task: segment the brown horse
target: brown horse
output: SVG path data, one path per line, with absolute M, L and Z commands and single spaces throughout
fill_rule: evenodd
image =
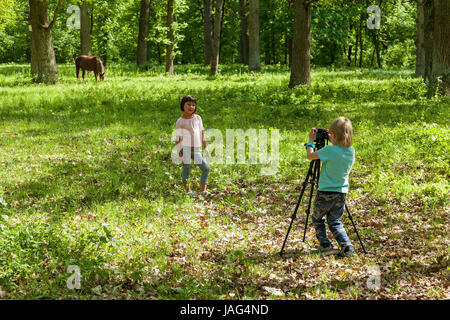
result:
M 96 80 L 97 81 L 98 74 L 103 82 L 104 80 L 104 73 L 105 73 L 103 65 L 101 60 L 98 56 L 94 56 L 80 55 L 75 59 L 76 67 L 76 75 L 79 82 L 80 82 L 80 78 L 79 71 L 81 67 L 83 74 L 82 72 L 83 81 L 85 78 L 85 72 L 88 71 L 94 71 L 94 72 Z

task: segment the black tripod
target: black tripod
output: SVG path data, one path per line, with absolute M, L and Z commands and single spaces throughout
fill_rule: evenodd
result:
M 307 227 L 311 206 L 312 199 L 314 191 L 314 187 L 319 184 L 318 183 L 320 175 L 321 162 L 320 159 L 312 160 L 309 167 L 308 172 L 302 186 L 301 192 L 293 214 L 291 220 L 285 239 L 280 252 L 280 256 L 282 256 L 283 252 L 286 242 L 294 221 L 296 217 L 297 211 L 306 188 L 309 182 L 311 185 L 311 189 L 309 197 L 308 207 L 306 211 L 307 214 L 305 222 L 305 226 L 303 236 L 303 243 L 305 239 Z M 353 226 L 362 248 L 365 254 L 367 254 L 358 232 L 354 223 L 353 218 L 349 211 L 348 206 L 345 204 L 346 211 Z

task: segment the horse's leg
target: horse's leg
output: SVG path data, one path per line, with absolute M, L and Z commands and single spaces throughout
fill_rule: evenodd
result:
M 82 69 L 82 73 L 83 81 L 85 80 L 85 73 L 86 73 L 85 69 Z
M 80 68 L 77 62 L 76 67 L 76 73 L 77 81 L 80 82 L 81 82 L 80 77 L 79 71 Z
M 96 81 L 97 83 L 97 79 L 98 75 L 97 71 L 94 71 L 94 73 Z

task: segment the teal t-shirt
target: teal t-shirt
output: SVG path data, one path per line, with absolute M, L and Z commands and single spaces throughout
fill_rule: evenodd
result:
M 317 153 L 323 165 L 320 174 L 318 189 L 320 191 L 330 191 L 343 193 L 347 193 L 349 185 L 348 178 L 349 173 L 355 161 L 355 151 L 353 147 L 345 147 L 337 145 L 328 145 L 317 151 Z

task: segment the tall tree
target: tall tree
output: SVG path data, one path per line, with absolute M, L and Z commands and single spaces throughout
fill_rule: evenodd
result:
M 91 55 L 92 53 L 91 34 L 91 18 L 89 14 L 89 9 L 87 1 L 83 1 L 80 7 L 80 34 L 81 50 L 81 54 L 84 55 Z
M 417 35 L 415 43 L 416 47 L 416 66 L 415 75 L 419 77 L 424 75 L 425 63 L 424 40 L 424 13 L 423 0 L 417 0 L 417 16 L 416 23 Z
M 138 39 L 137 52 L 137 63 L 138 67 L 143 65 L 148 62 L 149 54 L 149 44 L 147 38 L 149 34 L 149 30 L 150 10 L 151 0 L 141 0 L 140 4 L 139 27 Z
M 32 67 L 31 65 L 32 74 L 38 83 L 42 82 L 48 84 L 57 82 L 58 78 L 58 73 L 55 56 L 53 45 L 52 33 L 52 29 L 55 24 L 57 16 L 61 8 L 62 0 L 59 0 L 51 22 L 50 22 L 48 13 L 46 0 L 29 0 L 31 29 L 32 29 L 31 59 Z
M 210 75 L 213 76 L 217 76 L 218 72 L 218 68 L 220 51 L 220 43 L 221 27 L 223 0 L 216 0 L 215 12 L 214 17 L 214 22 L 213 41 L 211 62 Z
M 248 23 L 247 0 L 239 0 L 239 4 L 240 26 L 240 63 L 247 65 L 249 64 L 249 36 Z
M 378 29 L 372 29 L 374 30 L 370 30 L 372 35 L 372 41 L 374 45 L 377 62 L 378 68 L 381 69 L 382 67 L 381 59 L 380 44 L 380 38 L 379 40 L 380 33 Z M 379 3 L 378 7 L 382 7 L 383 0 L 380 0 Z
M 166 58 L 165 56 L 166 66 L 165 71 L 171 75 L 175 74 L 174 73 L 173 55 L 174 39 L 173 21 L 174 19 L 174 0 L 168 0 L 167 5 L 167 24 L 168 30 L 167 34 L 168 42 L 166 46 Z
M 353 28 L 352 19 L 353 18 L 349 17 L 349 33 L 348 35 L 350 39 L 349 42 L 350 42 L 349 45 L 347 53 L 347 58 L 348 62 L 347 65 L 350 66 L 351 66 L 351 61 L 352 53 L 353 43 L 352 45 L 351 40 L 353 33 Z
M 260 41 L 259 10 L 259 0 L 250 0 L 249 28 L 249 70 L 259 71 L 261 67 L 260 66 L 260 50 L 259 45 Z
M 212 12 L 213 0 L 204 0 L 203 3 L 203 8 L 204 38 L 204 64 L 206 65 L 210 65 L 211 61 L 212 51 Z
M 294 24 L 291 71 L 289 87 L 292 88 L 298 85 L 305 85 L 310 86 L 310 64 L 311 56 L 310 58 L 311 36 L 311 4 L 318 0 L 294 0 Z
M 424 24 L 424 34 L 428 35 L 425 37 L 423 45 L 424 49 L 424 80 L 434 84 L 434 79 L 432 74 L 433 56 L 433 51 L 434 29 L 434 0 L 423 0 Z
M 363 17 L 361 14 L 360 19 L 360 29 L 359 27 L 360 33 L 359 37 L 360 49 L 360 54 L 359 63 L 359 67 L 362 68 L 363 62 L 363 49 L 364 51 L 363 42 Z
M 450 0 L 434 0 L 434 21 L 433 44 L 432 67 L 432 75 L 433 79 L 441 78 L 442 81 L 443 91 L 450 95 L 450 24 L 449 20 L 450 14 Z

